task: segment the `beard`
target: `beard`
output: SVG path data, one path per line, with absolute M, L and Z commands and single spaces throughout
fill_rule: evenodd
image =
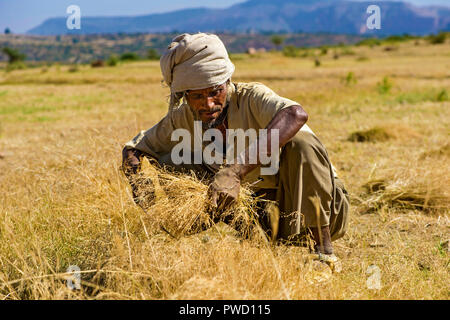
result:
M 202 120 L 202 128 L 205 130 L 216 128 L 222 124 L 225 120 L 227 117 L 228 104 L 226 107 L 221 110 L 219 107 L 208 112 L 214 112 L 221 111 L 221 112 L 217 118 L 212 120 L 208 122 L 203 122 Z M 199 112 L 195 112 L 196 120 L 201 120 L 200 114 Z

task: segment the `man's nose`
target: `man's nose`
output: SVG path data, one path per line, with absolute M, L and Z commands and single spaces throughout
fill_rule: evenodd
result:
M 206 97 L 204 100 L 204 107 L 207 109 L 211 109 L 215 107 L 215 105 L 214 98 L 212 97 Z

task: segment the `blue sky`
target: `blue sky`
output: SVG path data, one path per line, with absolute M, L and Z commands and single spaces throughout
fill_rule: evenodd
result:
M 70 5 L 75 4 L 80 7 L 82 16 L 113 16 L 140 15 L 144 14 L 166 12 L 180 9 L 196 7 L 209 7 L 214 8 L 227 7 L 246 0 L 166 0 L 164 1 L 158 0 L 55 0 L 0 0 L 0 33 L 8 26 L 15 33 L 23 33 L 39 24 L 49 17 L 66 16 L 66 8 Z M 433 4 L 450 5 L 450 0 L 408 0 L 406 1 L 418 5 L 429 5 Z

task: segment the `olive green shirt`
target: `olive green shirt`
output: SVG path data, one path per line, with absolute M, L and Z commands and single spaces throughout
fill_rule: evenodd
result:
M 228 105 L 228 129 L 243 129 L 244 131 L 251 128 L 257 130 L 266 128 L 277 112 L 285 108 L 299 104 L 297 102 L 281 97 L 266 86 L 260 83 L 230 83 L 227 95 Z M 183 103 L 180 107 L 174 109 L 168 112 L 167 115 L 151 128 L 146 131 L 142 131 L 134 138 L 125 145 L 125 147 L 139 150 L 157 159 L 161 156 L 170 152 L 175 145 L 179 143 L 178 141 L 171 141 L 172 132 L 176 129 L 185 129 L 189 131 L 193 140 L 194 134 L 194 122 L 196 119 L 191 109 L 187 103 Z M 245 177 L 244 182 L 253 183 L 263 178 L 261 182 L 255 183 L 253 187 L 258 188 L 275 188 L 277 185 L 277 175 L 271 175 L 261 176 L 260 172 L 260 168 L 256 168 Z M 313 133 L 309 127 L 305 124 L 301 130 Z

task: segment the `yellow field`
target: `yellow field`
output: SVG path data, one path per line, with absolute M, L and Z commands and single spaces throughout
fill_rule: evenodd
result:
M 268 53 L 257 56 L 233 55 L 236 68 L 234 82 L 258 81 L 266 84 L 279 94 L 302 103 L 309 115 L 308 123 L 325 145 L 351 196 L 352 207 L 348 234 L 335 243 L 336 254 L 342 259 L 343 271 L 321 282 L 317 279 L 310 263 L 304 261 L 306 248 L 277 246 L 237 239 L 223 225 L 201 234 L 175 240 L 152 226 L 151 215 L 146 215 L 133 203 L 127 182 L 119 170 L 122 145 L 140 130 L 149 128 L 166 113 L 168 89 L 162 86 L 158 62 L 134 62 L 110 68 L 81 67 L 75 72 L 68 72 L 69 66 L 55 66 L 0 73 L 0 246 L 0 298 L 9 299 L 356 299 L 450 299 L 449 267 L 450 147 L 450 46 L 408 42 L 386 52 L 385 47 L 351 47 L 352 53 L 333 60 L 333 50 L 321 58 L 321 66 L 315 67 L 313 58 L 287 58 L 278 53 Z M 347 140 L 352 132 L 378 128 L 384 141 L 354 142 Z M 81 270 L 82 290 L 71 290 L 66 286 L 65 273 L 69 265 L 77 265 Z M 370 264 L 380 269 L 381 289 L 370 289 L 366 284 Z

